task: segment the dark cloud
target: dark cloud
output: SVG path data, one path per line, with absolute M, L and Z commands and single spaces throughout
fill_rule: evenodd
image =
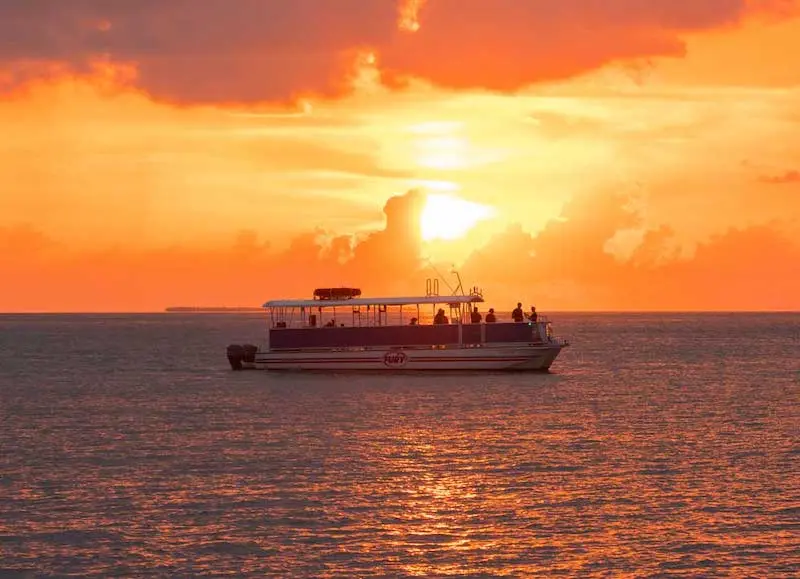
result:
M 613 60 L 683 54 L 683 33 L 738 24 L 749 12 L 788 17 L 794 14 L 792 0 L 426 0 L 418 16 L 422 27 L 414 34 L 398 31 L 399 0 L 0 0 L 0 77 L 6 90 L 33 79 L 90 72 L 97 59 L 137 66 L 136 86 L 158 99 L 182 103 L 284 101 L 306 93 L 332 97 L 347 91 L 354 71 L 354 56 L 360 50 L 375 50 L 386 82 L 400 87 L 402 77 L 419 77 L 449 88 L 480 87 L 508 92 L 544 79 L 561 78 L 587 71 Z
M 535 81 L 564 78 L 590 70 L 614 60 L 660 56 L 681 56 L 684 52 L 683 33 L 732 25 L 742 20 L 748 12 L 785 11 L 784 3 L 738 0 L 558 0 L 429 0 L 419 14 L 421 28 L 417 34 L 403 37 L 382 58 L 388 76 L 407 75 L 425 78 L 443 86 L 458 88 L 484 88 L 503 91 L 517 90 Z
M 0 58 L 8 62 L 22 59 L 30 64 L 20 75 L 31 76 L 37 69 L 37 62 L 64 61 L 77 73 L 88 71 L 94 59 L 103 56 L 120 63 L 134 63 L 139 67 L 138 86 L 159 99 L 186 102 L 284 100 L 300 93 L 339 94 L 352 68 L 352 53 L 359 48 L 384 44 L 396 29 L 397 7 L 394 0 L 172 0 L 0 0 Z M 40 75 L 53 71 L 51 67 L 39 66 Z

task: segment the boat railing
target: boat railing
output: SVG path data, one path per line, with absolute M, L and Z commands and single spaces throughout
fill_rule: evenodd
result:
M 402 313 L 402 317 L 398 312 L 391 312 L 388 316 L 378 320 L 372 316 L 355 317 L 350 313 L 338 313 L 334 315 L 327 316 L 323 314 L 315 316 L 316 325 L 309 325 L 308 320 L 298 316 L 275 316 L 270 323 L 270 329 L 326 329 L 346 327 L 372 328 L 377 327 L 397 327 L 410 325 L 411 319 L 416 317 L 416 325 L 421 327 L 434 325 L 434 314 L 427 312 L 410 310 Z M 516 323 L 537 324 L 547 328 L 551 328 L 551 321 L 548 316 L 539 314 L 535 323 L 527 317 L 521 322 L 512 322 L 509 314 L 501 313 L 497 322 L 493 322 L 490 324 Z M 460 323 L 465 326 L 474 325 L 468 320 L 469 312 L 465 311 L 463 321 L 454 316 L 447 325 L 456 325 Z M 486 313 L 483 311 L 481 324 L 487 324 L 485 317 Z M 335 324 L 329 325 L 331 320 Z M 546 330 L 551 333 L 552 329 Z
M 425 346 L 446 345 L 459 347 L 469 345 L 513 343 L 545 343 L 545 337 L 529 324 L 509 322 L 483 324 L 440 324 L 420 326 L 409 325 L 399 326 L 387 326 L 370 328 L 348 327 L 309 329 L 289 328 L 270 332 L 270 349 L 288 349 L 324 347 L 333 348 L 347 348 L 365 346 L 377 347 L 382 346 Z

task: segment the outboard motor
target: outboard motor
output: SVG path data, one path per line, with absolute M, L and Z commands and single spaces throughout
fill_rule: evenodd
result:
M 243 368 L 242 363 L 245 357 L 245 350 L 243 346 L 236 344 L 232 344 L 227 347 L 227 357 L 232 369 L 235 370 L 242 370 Z
M 243 360 L 245 363 L 254 364 L 257 351 L 258 351 L 258 347 L 254 345 L 250 344 L 246 344 L 242 346 L 243 350 Z

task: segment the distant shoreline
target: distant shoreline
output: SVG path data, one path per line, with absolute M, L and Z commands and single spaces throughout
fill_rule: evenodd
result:
M 60 316 L 93 315 L 97 316 L 110 315 L 149 315 L 169 313 L 265 313 L 264 308 L 256 307 L 232 307 L 173 306 L 162 309 L 154 310 L 82 310 L 48 311 L 44 310 L 12 311 L 0 311 L 0 316 L 6 317 L 25 316 Z M 686 316 L 699 315 L 800 315 L 800 310 L 626 310 L 558 310 L 554 309 L 541 312 L 545 316 L 552 317 L 564 315 L 629 315 L 633 316 L 666 315 Z M 496 309 L 498 316 L 510 315 L 510 310 L 506 311 Z

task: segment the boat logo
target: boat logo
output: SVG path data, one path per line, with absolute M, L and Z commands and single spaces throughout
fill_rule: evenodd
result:
M 400 367 L 405 365 L 408 361 L 408 357 L 405 353 L 401 352 L 387 352 L 384 357 L 384 364 L 388 367 Z

